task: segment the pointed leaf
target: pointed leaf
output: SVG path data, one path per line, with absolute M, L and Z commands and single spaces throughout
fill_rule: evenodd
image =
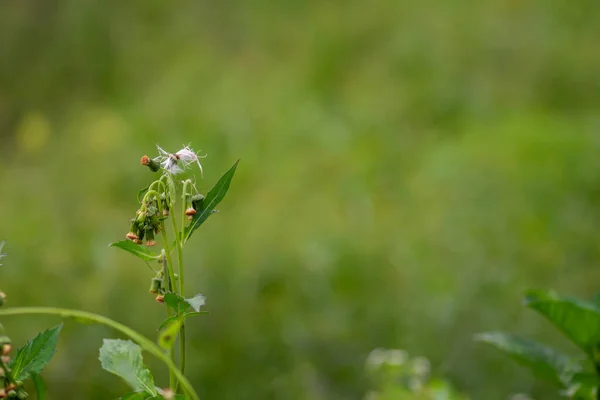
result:
M 192 308 L 195 312 L 199 312 L 201 307 L 205 305 L 205 298 L 206 297 L 201 294 L 196 294 L 194 297 L 190 298 L 186 298 L 185 300 Z
M 44 382 L 42 378 L 39 374 L 33 373 L 32 372 L 31 376 L 34 386 L 36 393 L 37 400 L 45 400 L 46 398 L 46 387 Z
M 475 340 L 489 344 L 508 355 L 523 365 L 529 367 L 538 378 L 547 380 L 562 387 L 566 387 L 567 383 L 574 373 L 578 372 L 581 368 L 576 362 L 554 350 L 539 343 L 513 335 L 499 332 L 491 332 L 489 333 L 483 333 L 475 336 Z
M 183 242 L 187 242 L 195 230 L 214 212 L 216 207 L 222 200 L 225 196 L 229 188 L 232 179 L 235 173 L 239 160 L 218 180 L 218 181 L 208 193 L 206 197 L 199 206 L 189 226 L 184 229 Z
M 167 325 L 159 334 L 158 344 L 163 348 L 167 350 L 173 348 L 176 339 L 180 328 L 182 324 L 182 319 L 176 319 L 167 324 Z
M 561 296 L 552 291 L 530 291 L 525 298 L 525 305 L 537 311 L 545 317 L 569 338 L 574 343 L 578 346 L 589 356 L 595 359 L 596 348 L 600 343 L 600 308 L 593 303 L 578 299 L 569 297 Z
M 104 339 L 99 358 L 103 369 L 121 377 L 136 391 L 143 391 L 154 396 L 158 394 L 155 387 L 152 374 L 143 362 L 142 352 L 141 348 L 130 340 L 110 339 Z
M 127 240 L 117 242 L 109 244 L 109 247 L 117 247 L 122 249 L 146 261 L 151 261 L 160 259 L 160 255 L 155 253 L 151 251 L 146 247 L 137 244 L 131 241 Z
M 28 378 L 33 374 L 39 374 L 55 353 L 59 334 L 63 325 L 61 324 L 37 335 L 34 339 L 30 341 L 23 347 L 18 350 L 17 354 L 10 364 L 13 376 L 15 380 L 24 380 Z

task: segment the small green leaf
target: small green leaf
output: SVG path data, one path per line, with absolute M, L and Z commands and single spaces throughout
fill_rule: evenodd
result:
M 208 193 L 206 197 L 196 212 L 189 226 L 184 229 L 183 242 L 187 242 L 195 230 L 214 212 L 216 207 L 224 198 L 229 188 L 232 179 L 235 173 L 239 160 L 238 160 L 218 181 Z
M 600 309 L 595 303 L 569 297 L 561 296 L 552 291 L 530 291 L 525 298 L 525 305 L 537 311 L 545 317 L 570 339 L 574 343 L 578 346 L 589 356 L 595 359 L 595 350 L 600 342 Z
M 539 343 L 513 335 L 499 332 L 491 332 L 476 335 L 475 340 L 489 344 L 508 355 L 523 365 L 528 367 L 533 371 L 535 375 L 541 379 L 545 379 L 562 387 L 566 387 L 569 380 L 575 373 L 581 370 L 581 366 L 576 362 L 554 350 Z
M 192 308 L 195 312 L 199 312 L 201 307 L 205 305 L 205 298 L 206 297 L 201 294 L 196 294 L 194 297 L 185 299 L 185 300 Z
M 146 247 L 137 244 L 131 241 L 127 240 L 117 242 L 109 244 L 109 247 L 117 247 L 122 249 L 146 261 L 151 261 L 160 259 L 160 255 L 152 252 Z
M 138 391 L 143 391 L 154 396 L 158 394 L 155 387 L 153 376 L 143 362 L 142 352 L 141 348 L 130 340 L 110 339 L 104 339 L 99 358 L 103 369 L 121 377 L 128 383 L 133 390 Z
M 41 373 L 46 364 L 50 361 L 55 352 L 59 334 L 63 325 L 61 324 L 37 335 L 34 339 L 30 341 L 24 346 L 17 351 L 17 354 L 10 364 L 13 376 L 15 380 L 24 380 L 30 377 L 32 373 L 37 374 Z
M 32 372 L 31 376 L 34 386 L 36 393 L 37 400 L 45 400 L 46 398 L 46 387 L 44 382 L 42 378 L 39 374 L 33 373 Z
M 149 185 L 144 188 L 138 191 L 137 198 L 139 203 L 140 202 L 141 202 L 143 197 L 148 190 L 149 189 Z
M 173 309 L 179 314 L 185 312 L 190 306 L 188 302 L 184 298 L 179 295 L 175 293 L 170 292 L 170 293 L 165 294 L 164 301 L 167 306 Z
M 174 346 L 177 335 L 182 324 L 182 319 L 174 319 L 173 321 L 169 322 L 165 328 L 160 332 L 159 336 L 158 343 L 162 348 L 166 349 L 170 349 Z

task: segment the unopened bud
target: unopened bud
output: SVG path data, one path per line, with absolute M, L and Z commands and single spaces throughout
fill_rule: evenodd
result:
M 9 344 L 4 344 L 2 347 L 2 354 L 4 355 L 8 355 L 11 350 L 11 345 Z
M 4 398 L 6 397 L 6 393 L 5 389 L 1 388 L 0 389 L 0 398 Z
M 9 364 L 10 362 L 10 357 L 5 355 L 1 355 L 3 356 L 0 356 L 0 360 L 5 364 Z
M 154 236 L 154 232 L 153 228 L 146 230 L 146 238 L 147 236 L 146 246 L 151 247 L 151 246 L 155 246 L 157 243 Z
M 170 388 L 166 388 L 165 390 L 164 388 L 162 395 L 165 400 L 170 400 L 174 399 L 175 395 L 174 391 Z
M 164 298 L 165 296 L 161 294 L 160 294 L 156 296 L 155 300 L 160 303 L 164 303 Z
M 192 216 L 196 214 L 196 210 L 192 207 L 190 207 L 185 210 L 185 215 L 190 216 Z
M 8 390 L 13 390 L 17 388 L 17 387 L 15 383 L 10 383 L 7 387 Z
M 154 159 L 150 159 L 150 157 L 146 155 L 141 158 L 141 164 L 148 167 L 153 172 L 155 172 L 159 171 L 160 167 L 160 163 Z
M 151 293 L 158 293 L 162 286 L 162 279 L 157 278 L 153 278 L 151 283 L 150 292 Z

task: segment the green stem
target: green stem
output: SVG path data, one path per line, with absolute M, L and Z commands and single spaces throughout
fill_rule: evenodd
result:
M 144 350 L 153 355 L 165 364 L 174 375 L 186 394 L 193 400 L 199 400 L 199 397 L 190 383 L 185 377 L 181 371 L 179 371 L 171 359 L 165 355 L 159 347 L 147 338 L 128 327 L 111 319 L 97 314 L 76 310 L 47 307 L 19 307 L 15 308 L 9 308 L 0 310 L 0 315 L 8 316 L 11 315 L 25 315 L 34 314 L 57 315 L 63 318 L 67 318 L 71 317 L 80 320 L 88 320 L 108 326 L 128 336 L 139 345 Z
M 179 294 L 183 297 L 185 296 L 184 291 L 184 270 L 183 261 L 182 240 L 185 212 L 185 201 L 182 205 L 182 231 L 180 236 L 175 216 L 171 218 L 174 230 L 177 234 L 176 241 L 178 257 L 178 268 L 179 290 Z M 179 346 L 179 369 L 183 374 L 185 370 L 185 330 L 185 324 L 182 322 L 180 329 Z M 184 182 L 184 193 L 185 195 L 186 183 L 188 182 Z M 179 317 L 181 313 L 178 310 Z

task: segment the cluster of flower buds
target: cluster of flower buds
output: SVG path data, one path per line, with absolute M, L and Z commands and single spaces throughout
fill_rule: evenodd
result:
M 161 220 L 164 216 L 159 216 L 159 209 L 155 199 L 148 204 L 144 204 L 136 213 L 136 217 L 130 220 L 130 227 L 129 231 L 126 235 L 126 238 L 133 241 L 138 244 L 142 244 L 144 239 L 146 240 L 145 245 L 148 246 L 152 246 L 156 245 L 155 235 L 161 232 Z
M 23 390 L 23 382 L 19 381 L 12 381 L 9 368 L 8 367 L 10 363 L 10 358 L 9 354 L 12 348 L 10 338 L 7 336 L 0 336 L 0 384 L 0 399 L 18 399 L 22 400 L 27 398 L 28 394 Z

